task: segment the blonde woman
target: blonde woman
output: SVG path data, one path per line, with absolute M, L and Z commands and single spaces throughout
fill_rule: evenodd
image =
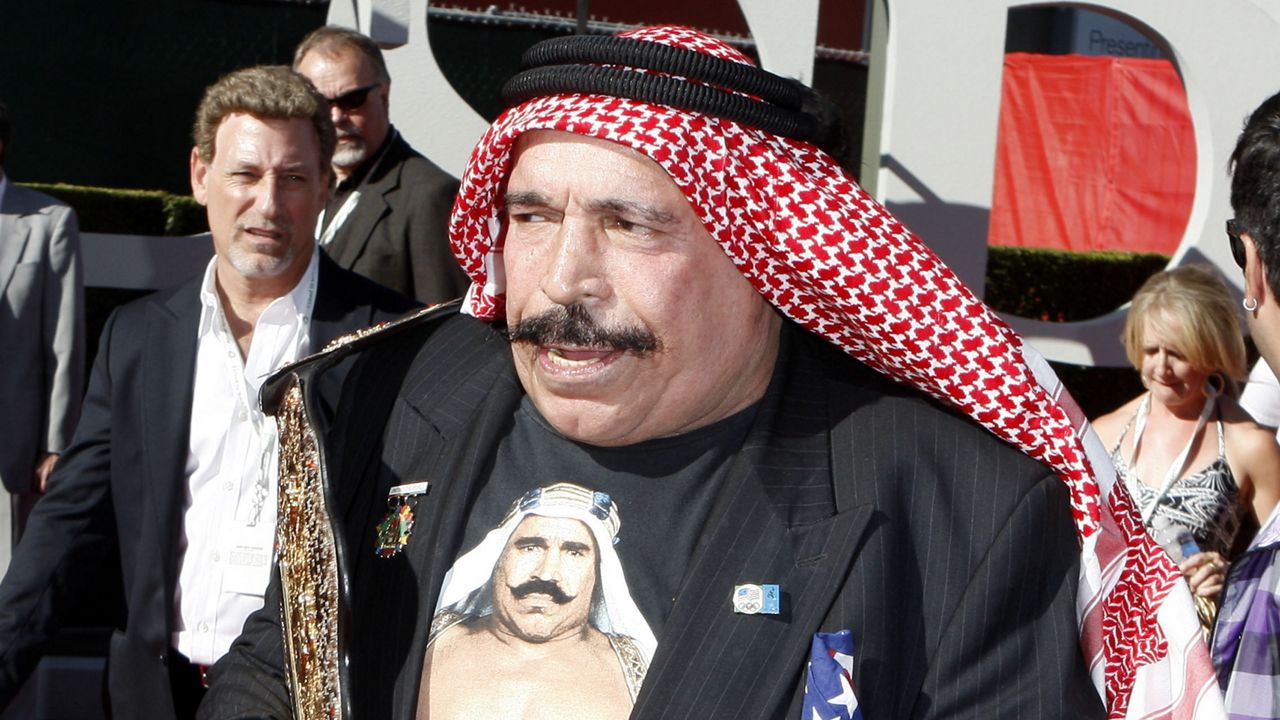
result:
M 1257 424 L 1236 402 L 1237 380 L 1246 374 L 1245 351 L 1235 304 L 1220 279 L 1205 268 L 1186 267 L 1155 274 L 1135 295 L 1122 338 L 1130 362 L 1139 371 L 1146 392 L 1094 422 L 1095 429 L 1112 454 L 1113 463 L 1151 531 L 1179 565 L 1196 598 L 1205 627 L 1211 628 L 1216 598 L 1223 589 L 1230 551 L 1243 512 L 1251 512 L 1260 523 L 1266 520 L 1280 495 L 1280 451 L 1273 433 Z

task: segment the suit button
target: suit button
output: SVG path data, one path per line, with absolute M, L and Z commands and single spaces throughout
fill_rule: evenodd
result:
M 159 661 L 162 667 L 167 667 L 168 664 L 167 659 L 167 655 L 159 655 Z

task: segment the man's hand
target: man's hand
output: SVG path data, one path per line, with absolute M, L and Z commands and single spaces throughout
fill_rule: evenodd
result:
M 54 453 L 43 453 L 38 461 L 35 470 L 35 474 L 36 484 L 35 488 L 37 493 L 42 494 L 46 492 L 49 477 L 52 473 L 60 454 Z

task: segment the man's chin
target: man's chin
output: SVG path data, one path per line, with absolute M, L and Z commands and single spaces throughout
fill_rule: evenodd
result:
M 284 274 L 292 264 L 293 256 L 292 252 L 282 257 L 277 257 L 260 253 L 248 254 L 233 253 L 230 259 L 231 264 L 240 275 L 247 279 L 254 280 L 274 279 Z
M 340 145 L 335 149 L 332 160 L 332 165 L 349 172 L 353 171 L 361 165 L 367 158 L 368 154 L 366 145 L 362 142 L 355 142 L 348 144 Z

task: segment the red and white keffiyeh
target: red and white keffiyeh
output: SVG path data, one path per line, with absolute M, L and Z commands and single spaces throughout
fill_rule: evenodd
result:
M 564 94 L 533 99 L 503 113 L 480 140 L 464 173 L 449 230 L 454 252 L 473 281 L 464 310 L 486 321 L 503 316 L 501 195 L 515 138 L 530 130 L 552 128 L 630 146 L 657 162 L 680 187 L 703 224 L 754 287 L 784 315 L 877 370 L 959 408 L 1002 439 L 1054 468 L 1070 488 L 1072 509 L 1083 551 L 1078 602 L 1082 649 L 1111 718 L 1221 717 L 1222 704 L 1189 593 L 1178 569 L 1144 529 L 1099 440 L 1046 361 L 965 288 L 931 250 L 863 190 L 828 155 L 810 145 L 727 120 L 640 101 L 600 95 Z M 736 62 L 752 62 L 731 46 L 689 28 L 662 26 L 627 32 L 625 37 L 681 47 Z

